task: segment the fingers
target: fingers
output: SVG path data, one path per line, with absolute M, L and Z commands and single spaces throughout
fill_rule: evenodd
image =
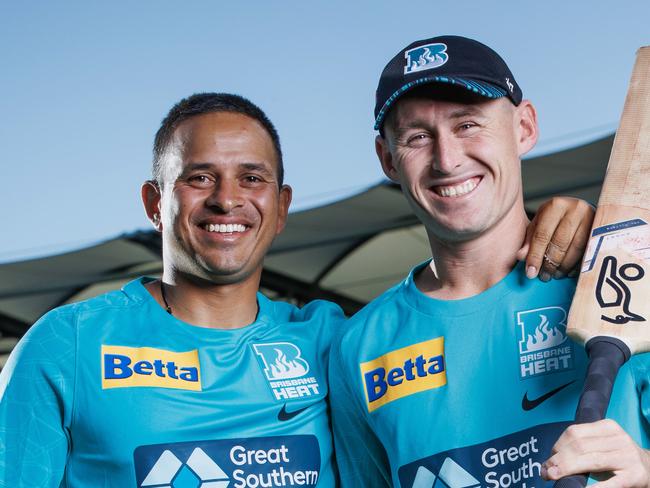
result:
M 566 213 L 557 227 L 547 247 L 544 259 L 542 265 L 542 271 L 556 278 L 560 278 L 565 276 L 579 265 L 587 243 L 591 224 L 591 220 L 580 214 L 572 213 Z
M 545 479 L 554 480 L 575 474 L 586 473 L 606 474 L 602 483 L 594 485 L 600 487 L 616 486 L 635 487 L 647 487 L 650 480 L 650 455 L 636 444 L 630 437 L 617 423 L 611 420 L 604 420 L 587 424 L 572 425 L 564 431 L 552 449 L 552 456 L 542 465 L 542 475 Z
M 528 254 L 530 249 L 530 241 L 532 237 L 532 234 L 536 226 L 536 221 L 534 217 L 530 224 L 527 226 L 524 241 L 521 247 L 517 252 L 516 257 L 517 260 L 520 261 L 526 260 Z M 537 267 L 536 269 L 532 270 L 533 274 L 532 276 L 528 276 L 529 278 L 533 278 L 537 275 L 538 269 Z
M 553 237 L 558 225 L 565 213 L 565 208 L 561 205 L 553 204 L 553 200 L 545 203 L 539 208 L 537 213 L 527 230 L 526 236 L 529 246 L 528 254 L 526 258 L 527 277 L 531 278 L 539 275 L 543 281 L 548 281 L 552 275 L 541 274 L 542 266 L 547 249 Z M 549 269 L 547 266 L 545 273 L 548 273 Z
M 579 263 L 587 243 L 594 214 L 594 209 L 586 201 L 565 197 L 555 197 L 541 206 L 527 230 L 524 246 L 519 252 L 523 252 L 525 245 L 529 246 L 527 259 L 527 274 L 530 278 L 535 276 L 531 271 L 539 272 L 539 276 L 542 281 L 547 281 L 552 277 L 560 278 L 570 273 Z

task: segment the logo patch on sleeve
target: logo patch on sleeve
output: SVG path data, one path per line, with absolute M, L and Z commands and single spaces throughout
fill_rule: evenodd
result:
M 444 336 L 405 347 L 388 353 L 373 360 L 359 364 L 366 397 L 367 406 L 369 413 L 392 401 L 423 391 L 443 386 L 447 383 L 444 356 Z
M 306 359 L 302 357 L 302 353 L 299 347 L 292 343 L 286 342 L 254 344 L 252 346 L 259 363 L 276 401 L 280 402 L 298 400 L 319 395 L 324 393 L 316 377 L 310 373 L 310 365 Z
M 175 352 L 147 347 L 133 347 L 102 345 L 101 349 L 102 389 L 133 387 L 157 387 L 198 391 L 202 390 L 200 374 L 200 364 L 197 350 L 182 352 Z

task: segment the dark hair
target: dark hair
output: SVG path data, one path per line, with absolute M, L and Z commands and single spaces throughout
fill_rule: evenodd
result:
M 273 143 L 277 157 L 278 175 L 278 185 L 283 185 L 284 172 L 281 147 L 278 134 L 273 124 L 260 108 L 247 99 L 239 95 L 224 93 L 198 93 L 185 98 L 174 105 L 163 120 L 154 140 L 152 172 L 153 179 L 162 185 L 161 176 L 161 160 L 172 138 L 175 129 L 184 121 L 192 117 L 208 113 L 223 112 L 229 112 L 242 114 L 256 120 L 265 128 Z

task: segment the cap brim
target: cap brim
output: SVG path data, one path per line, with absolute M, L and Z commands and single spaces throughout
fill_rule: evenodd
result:
M 379 112 L 375 121 L 374 129 L 379 130 L 384 119 L 388 111 L 398 98 L 408 91 L 415 87 L 423 84 L 442 83 L 454 85 L 461 87 L 486 98 L 496 99 L 507 95 L 506 91 L 489 83 L 457 77 L 435 76 L 418 79 L 404 85 L 390 96 L 386 101 Z

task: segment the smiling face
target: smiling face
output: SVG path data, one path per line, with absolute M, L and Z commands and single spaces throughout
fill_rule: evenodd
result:
M 181 273 L 221 284 L 239 283 L 261 273 L 263 259 L 274 238 L 284 227 L 291 198 L 291 189 L 287 186 L 279 187 L 277 155 L 270 137 L 261 124 L 246 115 L 228 112 L 217 112 L 191 117 L 177 127 L 164 157 L 161 178 L 161 189 L 151 182 L 143 185 L 143 197 L 148 215 L 156 222 L 154 215 L 157 211 L 161 215 L 157 227 L 162 232 L 165 272 Z
M 451 90 L 445 97 L 430 98 L 424 90 L 417 90 L 401 99 L 392 110 L 385 124 L 385 138 L 378 136 L 376 146 L 385 174 L 392 180 L 398 182 L 415 213 L 425 226 L 429 234 L 444 242 L 461 242 L 480 236 L 512 212 L 523 212 L 520 157 L 535 145 L 537 134 L 535 110 L 527 100 L 516 107 L 506 98 L 492 100 Z

